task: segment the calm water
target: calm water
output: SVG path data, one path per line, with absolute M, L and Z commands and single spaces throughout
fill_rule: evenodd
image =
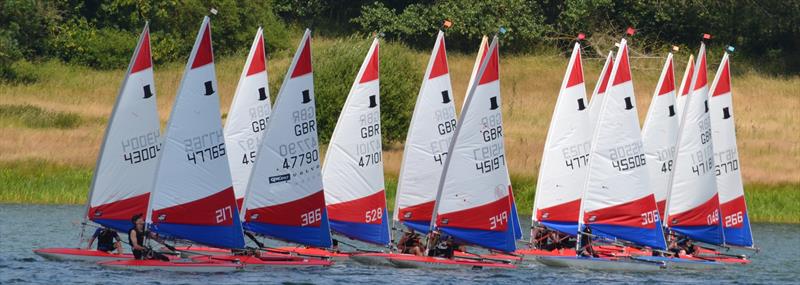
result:
M 685 283 L 708 284 L 726 283 L 749 284 L 798 284 L 800 276 L 800 225 L 755 224 L 753 229 L 756 241 L 762 250 L 759 254 L 752 257 L 753 263 L 746 266 L 733 266 L 717 271 L 696 272 L 692 271 L 667 271 L 649 274 L 586 272 L 532 265 L 513 270 L 495 271 L 487 270 L 433 271 L 369 267 L 354 264 L 338 264 L 328 268 L 304 269 L 274 269 L 266 268 L 226 274 L 198 274 L 159 272 L 136 273 L 105 269 L 89 263 L 47 261 L 32 253 L 32 249 L 46 247 L 75 247 L 79 228 L 76 224 L 83 208 L 79 206 L 44 206 L 0 205 L 0 284 L 36 283 L 51 284 L 55 283 L 124 284 L 184 284 L 203 283 L 207 284 L 278 283 L 349 284 L 393 283 L 402 284 L 520 284 L 525 283 L 560 284 L 581 283 Z

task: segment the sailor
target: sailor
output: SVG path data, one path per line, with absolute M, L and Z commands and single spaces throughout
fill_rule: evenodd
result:
M 153 259 L 159 259 L 163 261 L 169 261 L 169 258 L 162 254 L 158 253 L 143 245 L 145 238 L 149 235 L 153 237 L 156 236 L 145 230 L 145 223 L 141 214 L 136 214 L 130 219 L 134 226 L 134 227 L 129 230 L 129 243 L 131 246 L 134 257 L 138 260 Z
M 684 239 L 678 242 L 678 248 L 680 249 L 679 254 L 684 255 L 693 255 L 697 253 L 699 248 L 695 245 L 694 245 L 692 240 L 687 238 Z
M 587 225 L 584 231 L 581 235 L 580 242 L 580 247 L 578 251 L 578 255 L 586 257 L 599 257 L 597 253 L 594 250 L 592 246 L 592 233 L 590 228 Z
M 116 231 L 105 227 L 100 227 L 102 228 L 97 228 L 88 243 L 86 249 L 90 249 L 95 240 L 97 240 L 97 251 L 110 252 L 116 250 L 117 254 L 122 254 L 122 247 L 120 238 Z
M 412 229 L 408 230 L 410 231 L 405 232 L 401 238 L 398 243 L 398 248 L 402 253 L 409 254 L 413 254 L 417 256 L 424 255 L 421 247 L 420 236 Z

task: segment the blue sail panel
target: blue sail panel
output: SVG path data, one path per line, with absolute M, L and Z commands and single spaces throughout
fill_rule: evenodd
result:
M 330 248 L 332 245 L 329 222 L 326 209 L 322 207 L 322 217 L 320 226 L 316 227 L 312 226 L 294 226 L 278 225 L 251 221 L 243 224 L 244 229 L 250 231 L 260 234 L 273 237 L 282 240 L 310 246 L 325 248 Z
M 751 247 L 754 245 L 753 242 L 750 224 L 748 216 L 746 212 L 743 216 L 743 221 L 740 227 L 730 227 L 724 228 L 724 233 L 725 243 L 729 245 L 739 246 L 746 247 Z
M 545 221 L 540 221 L 540 225 L 541 224 L 550 229 L 572 236 L 576 236 L 577 232 L 578 226 L 576 222 L 567 222 Z
M 595 235 L 611 239 L 615 238 L 635 243 L 641 245 L 648 246 L 655 249 L 666 250 L 666 243 L 664 237 L 662 226 L 660 221 L 655 221 L 655 228 L 648 228 L 627 226 L 600 224 L 591 224 L 590 227 L 593 235 Z
M 446 235 L 452 236 L 457 241 L 480 246 L 491 249 L 507 252 L 512 252 L 516 250 L 516 247 L 514 233 L 512 227 L 507 227 L 506 231 L 501 231 L 479 230 L 440 226 L 439 230 Z
M 331 230 L 353 239 L 375 244 L 380 245 L 387 245 L 390 243 L 390 239 L 387 222 L 388 220 L 388 216 L 386 211 L 384 211 L 381 224 L 374 224 L 358 223 L 330 220 Z
M 522 231 L 515 201 L 512 200 L 511 214 L 512 216 L 511 226 L 514 232 L 514 238 L 518 240 L 522 239 Z
M 716 245 L 720 245 L 724 243 L 724 238 L 720 226 L 716 225 L 710 225 L 706 226 L 672 226 L 671 229 L 675 232 L 688 237 L 694 240 Z
M 150 224 L 150 230 L 160 235 L 170 238 L 190 240 L 201 244 L 220 248 L 243 249 L 245 246 L 241 223 L 239 217 L 238 210 L 234 209 L 232 224 L 221 226 L 181 224 L 165 223 Z

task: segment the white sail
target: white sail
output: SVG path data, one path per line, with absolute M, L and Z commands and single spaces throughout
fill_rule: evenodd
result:
M 678 88 L 679 93 L 676 94 L 676 109 L 678 116 L 679 123 L 682 118 L 683 114 L 683 106 L 685 103 L 688 93 L 689 95 L 691 81 L 693 77 L 695 61 L 694 63 L 694 55 L 690 55 L 687 63 L 679 89 Z
M 363 62 L 340 114 L 328 147 L 322 171 L 322 176 L 331 230 L 352 238 L 384 246 L 390 242 L 388 227 L 388 212 L 386 208 L 386 201 L 382 155 L 380 99 L 379 80 L 379 39 L 375 38 Z
M 438 197 L 434 210 L 435 218 L 432 225 L 443 232 L 465 242 L 493 249 L 510 252 L 515 249 L 513 227 L 509 225 L 511 221 L 511 200 L 509 194 L 508 172 L 504 148 L 499 75 L 499 61 L 498 40 L 495 36 L 477 74 L 463 110 L 451 144 L 440 183 Z
M 416 102 L 409 128 L 404 148 L 404 153 L 399 175 L 394 216 L 394 221 L 403 221 L 405 225 L 426 233 L 432 216 L 438 185 L 453 133 L 456 127 L 456 116 L 445 46 L 444 33 L 439 31 Z
M 580 44 L 576 43 L 572 52 L 557 99 L 544 147 L 537 183 L 532 219 L 551 228 L 574 235 L 577 231 L 578 217 L 580 202 L 586 180 L 591 142 L 591 131 L 592 127 L 589 120 L 582 63 L 580 52 Z
M 655 248 L 665 249 L 665 243 L 654 195 L 650 189 L 648 174 L 640 129 L 632 78 L 629 64 L 627 40 L 622 39 L 609 82 L 606 98 L 603 102 L 591 146 L 591 161 L 589 165 L 588 176 L 581 204 L 579 229 L 584 230 L 583 226 L 590 226 L 594 235 L 620 239 Z
M 228 248 L 243 248 L 244 242 L 227 159 L 221 119 L 220 108 L 211 37 L 211 29 L 209 17 L 205 17 L 184 73 L 165 133 L 163 153 L 158 166 L 147 218 L 147 222 L 155 232 L 162 235 L 191 240 L 203 244 Z
M 225 141 L 228 148 L 228 159 L 230 167 L 234 190 L 239 208 L 241 207 L 249 179 L 256 156 L 256 152 L 261 142 L 271 111 L 265 55 L 264 43 L 262 29 L 259 27 L 249 53 L 239 80 L 233 100 L 229 110 L 225 127 Z
M 706 47 L 702 43 L 698 56 L 690 86 L 690 92 L 685 102 L 676 149 L 676 155 L 671 183 L 665 211 L 666 215 L 665 221 L 671 230 L 694 239 L 713 244 L 722 244 L 724 240 L 719 221 L 719 203 L 714 166 L 714 153 L 709 112 L 708 97 L 709 90 L 706 74 Z
M 711 88 L 711 95 L 709 103 L 714 150 L 716 182 L 719 194 L 721 217 L 724 231 L 725 243 L 731 245 L 753 247 L 753 240 L 745 198 L 738 153 L 735 129 L 729 54 L 725 53 Z
M 161 147 L 160 124 L 157 110 L 150 44 L 149 25 L 145 25 L 131 60 L 124 80 L 117 96 L 115 105 L 110 117 L 93 176 L 87 210 L 87 219 L 122 232 L 130 228 L 130 218 L 136 214 L 143 214 L 146 210 Z
M 606 97 L 602 95 L 605 94 L 608 86 L 608 82 L 613 68 L 614 56 L 613 50 L 609 52 L 603 67 L 590 99 L 589 108 L 589 121 L 592 125 L 590 132 L 593 133 L 594 128 L 596 125 L 597 119 L 599 115 L 602 104 L 602 100 Z
M 673 55 L 669 52 L 659 80 L 656 86 L 642 131 L 645 155 L 649 172 L 650 186 L 655 196 L 660 214 L 663 216 L 674 161 L 678 129 L 678 117 L 675 107 L 676 102 L 673 62 Z
M 311 41 L 310 30 L 306 30 L 285 77 L 274 106 L 261 144 L 258 149 L 255 163 L 246 192 L 244 204 L 245 229 L 261 234 L 303 244 L 322 247 L 330 247 L 331 243 L 319 158 L 318 136 L 311 55 Z
M 488 37 L 484 35 L 481 40 L 480 46 L 472 69 L 464 100 L 461 107 L 462 112 L 468 98 L 472 92 L 471 91 L 474 85 L 475 78 L 479 70 L 480 66 L 484 59 L 486 55 L 489 46 Z

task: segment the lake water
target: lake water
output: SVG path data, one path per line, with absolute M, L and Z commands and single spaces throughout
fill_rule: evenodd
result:
M 328 268 L 300 269 L 277 269 L 265 268 L 225 274 L 197 274 L 162 272 L 137 273 L 106 269 L 89 263 L 48 261 L 32 253 L 32 249 L 48 247 L 76 247 L 80 229 L 77 225 L 83 206 L 0 205 L 0 284 L 63 284 L 72 283 L 95 284 L 244 284 L 280 283 L 287 284 L 372 284 L 376 283 L 417 284 L 522 284 L 539 283 L 543 284 L 600 283 L 683 283 L 706 284 L 732 283 L 743 284 L 800 284 L 800 225 L 754 224 L 753 229 L 756 242 L 761 249 L 760 253 L 752 257 L 752 264 L 744 266 L 730 266 L 714 271 L 666 271 L 648 274 L 636 273 L 617 273 L 578 271 L 537 265 L 522 266 L 515 270 L 470 270 L 438 271 L 369 267 L 348 263 L 337 264 Z

